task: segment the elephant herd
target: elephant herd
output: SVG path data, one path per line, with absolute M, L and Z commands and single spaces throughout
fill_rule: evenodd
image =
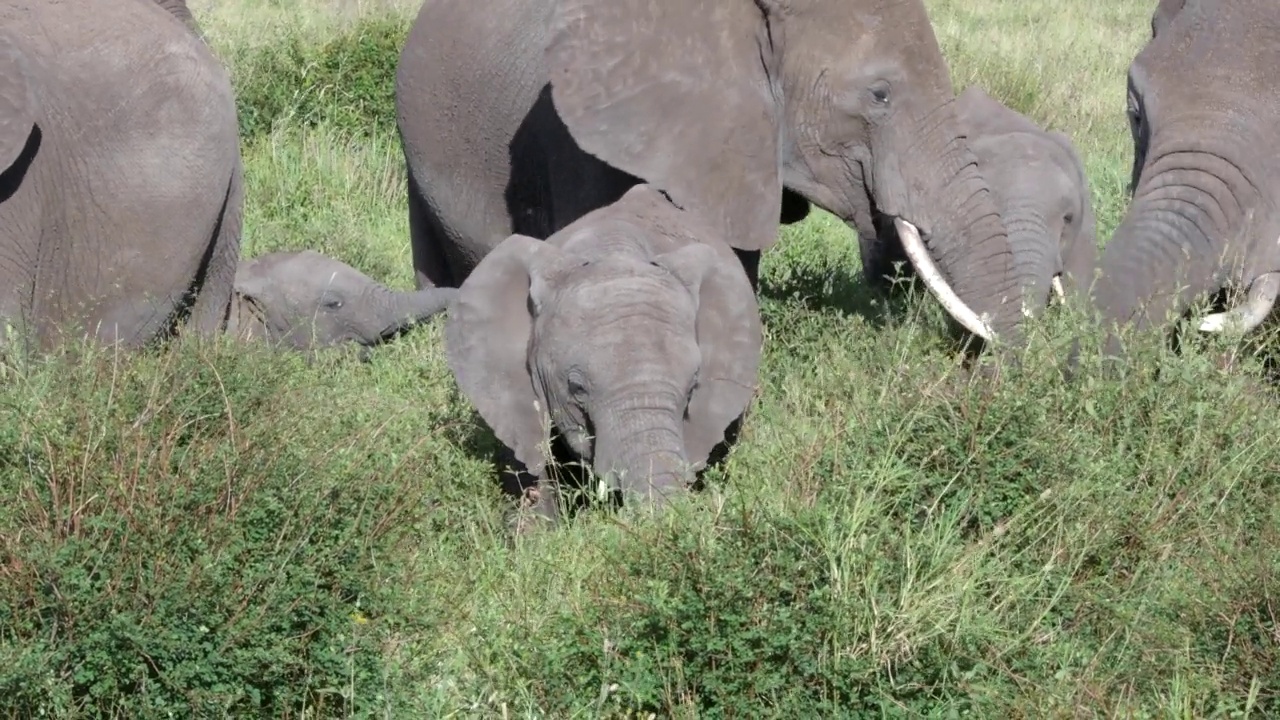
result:
M 182 0 L 85 0 L 75 3 L 0 0 L 0 313 L 9 346 L 48 349 L 75 332 L 132 348 L 182 332 L 264 339 L 302 350 L 338 343 L 376 344 L 447 309 L 445 352 L 459 387 L 493 431 L 542 516 L 559 514 L 557 461 L 579 460 L 621 493 L 660 503 L 684 490 L 732 436 L 754 393 L 764 334 L 757 302 L 759 260 L 788 225 L 820 206 L 857 230 L 864 275 L 881 288 L 899 265 L 918 278 L 964 330 L 1006 354 L 1024 344 L 1026 322 L 1058 301 L 1092 310 L 1108 329 L 1107 352 L 1119 355 L 1121 326 L 1164 332 L 1200 298 L 1243 289 L 1244 301 L 1202 319 L 1201 330 L 1254 329 L 1264 321 L 1280 292 L 1280 213 L 1271 198 L 1280 170 L 1279 7 L 1271 0 L 1159 0 L 1148 41 L 1128 69 L 1128 115 L 1134 146 L 1130 207 L 1100 256 L 1086 169 L 1068 136 L 1041 127 L 974 86 L 957 94 L 922 0 L 425 0 L 403 49 L 394 80 L 397 124 L 406 162 L 410 240 L 417 291 L 393 292 L 338 261 L 308 250 L 240 260 L 244 192 L 233 89 Z

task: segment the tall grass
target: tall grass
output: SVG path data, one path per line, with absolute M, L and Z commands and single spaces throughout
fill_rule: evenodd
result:
M 956 370 L 936 302 L 885 302 L 861 285 L 853 234 L 819 212 L 765 257 L 761 283 L 767 343 L 758 393 L 738 444 L 701 493 L 668 514 L 589 512 L 557 531 L 512 541 L 489 461 L 496 442 L 459 395 L 443 360 L 439 322 L 378 350 L 367 365 L 335 351 L 313 363 L 244 347 L 186 344 L 128 359 L 90 352 L 21 369 L 0 390 L 0 710 L 13 716 L 200 717 L 1273 717 L 1280 713 L 1280 418 L 1254 359 L 1221 370 L 1214 342 L 1173 357 L 1158 347 L 1138 347 L 1136 370 L 1112 380 L 1090 368 L 1069 385 L 1057 373 L 1074 320 L 1053 317 L 1033 328 L 1029 361 L 993 387 L 968 384 Z M 410 284 L 402 161 L 387 106 L 391 67 L 415 5 L 298 0 L 192 3 L 240 92 L 248 183 L 246 254 L 313 246 L 402 288 Z M 1148 31 L 1146 0 L 930 0 L 930 12 L 959 89 L 973 82 L 1075 140 L 1086 160 L 1104 239 L 1122 214 L 1130 154 L 1123 114 L 1124 69 Z

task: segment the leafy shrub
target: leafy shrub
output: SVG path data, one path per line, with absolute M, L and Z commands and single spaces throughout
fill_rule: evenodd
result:
M 0 609 L 0 713 L 75 716 L 272 716 L 349 713 L 373 704 L 384 674 L 377 619 L 386 614 L 373 557 L 396 542 L 416 516 L 419 496 L 407 485 L 400 462 L 359 449 L 367 433 L 353 413 L 334 414 L 323 407 L 340 401 L 296 360 L 265 360 L 261 353 L 188 348 L 122 365 L 108 358 L 52 363 L 0 389 Z
M 399 56 L 409 30 L 409 21 L 397 16 L 362 18 L 345 31 L 316 42 L 297 34 L 287 34 L 275 43 L 229 50 L 229 62 L 236 94 L 242 139 L 253 139 L 269 133 L 281 124 L 293 129 L 326 125 L 348 134 L 363 136 L 375 130 L 395 131 L 394 78 Z

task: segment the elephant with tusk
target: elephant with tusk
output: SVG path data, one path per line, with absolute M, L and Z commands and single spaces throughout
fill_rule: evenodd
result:
M 625 501 L 646 500 L 661 505 L 684 492 L 716 448 L 725 446 L 726 430 L 743 415 L 754 392 L 762 344 L 761 320 L 751 285 L 733 251 L 700 216 L 679 209 L 653 187 L 638 184 L 613 204 L 586 214 L 544 241 L 515 233 L 486 255 L 464 282 L 446 320 L 446 356 L 460 388 L 516 461 L 515 471 L 536 478 L 536 511 L 548 520 L 560 517 L 560 493 L 551 467 L 553 459 L 584 461 Z
M 486 256 L 511 234 L 545 239 L 594 209 L 606 207 L 638 182 L 667 192 L 676 206 L 699 213 L 737 254 L 755 288 L 760 254 L 777 242 L 779 222 L 800 219 L 811 202 L 854 226 L 863 240 L 864 267 L 872 257 L 873 217 L 893 218 L 906 252 L 927 286 L 963 328 L 985 339 L 1017 340 L 1023 316 L 1016 297 L 1022 282 L 996 202 L 960 126 L 950 75 L 922 0 L 494 0 L 426 0 L 402 51 L 396 75 L 397 122 L 407 165 L 411 241 L 418 286 L 459 286 Z
M 1051 303 L 1086 297 L 1097 260 L 1097 233 L 1090 188 L 1083 163 L 1071 140 L 1063 133 L 1042 129 L 1032 120 L 1001 103 L 979 87 L 973 85 L 957 96 L 957 115 L 978 163 L 979 170 L 989 184 L 1006 226 L 1022 285 L 1023 313 L 1033 318 Z M 891 227 L 878 218 L 879 265 L 869 269 L 868 274 L 877 279 L 891 275 L 894 261 L 909 258 L 917 274 L 930 267 L 927 256 L 922 253 L 917 234 L 897 218 Z
M 457 290 L 449 288 L 397 291 L 380 284 L 349 265 L 311 250 L 297 252 L 276 252 L 242 262 L 237 272 L 226 332 L 240 340 L 265 340 L 305 351 L 352 342 L 367 350 L 444 311 L 457 294 Z
M 1123 353 L 1118 332 L 1122 326 L 1164 332 L 1170 320 L 1184 315 L 1197 300 L 1235 289 L 1247 289 L 1243 303 L 1202 319 L 1198 327 L 1205 332 L 1255 329 L 1266 319 L 1275 302 L 1280 281 L 1280 215 L 1273 200 L 1280 182 L 1280 88 L 1272 75 L 1280 63 L 1280 13 L 1272 0 L 1161 0 L 1152 17 L 1152 36 L 1129 65 L 1127 113 L 1134 146 L 1130 207 L 1104 251 L 1091 299 L 1109 329 L 1105 352 L 1116 357 Z

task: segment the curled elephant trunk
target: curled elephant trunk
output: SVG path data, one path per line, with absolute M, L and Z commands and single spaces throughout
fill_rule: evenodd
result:
M 1021 280 L 1014 262 L 1009 236 L 987 183 L 978 170 L 976 159 L 959 133 L 953 105 L 948 103 L 924 120 L 924 129 L 906 136 L 918 139 L 913 154 L 930 160 L 902 162 L 886 152 L 874 171 L 876 195 L 885 199 L 878 211 L 891 217 L 904 251 L 920 279 L 948 312 L 967 331 L 988 341 L 998 338 L 1016 344 L 1020 338 L 1022 316 L 1019 298 Z
M 607 414 L 608 420 L 597 425 L 593 465 L 597 475 L 608 478 L 612 488 L 623 493 L 624 503 L 636 498 L 660 506 L 689 487 L 693 478 L 684 453 L 683 427 L 678 414 L 667 408 L 644 402 L 634 402 Z
M 414 291 L 394 291 L 384 287 L 379 287 L 378 291 L 379 298 L 378 305 L 383 308 L 384 328 L 380 336 L 385 340 L 428 320 L 447 309 L 452 303 L 458 292 L 456 288 L 426 288 Z

